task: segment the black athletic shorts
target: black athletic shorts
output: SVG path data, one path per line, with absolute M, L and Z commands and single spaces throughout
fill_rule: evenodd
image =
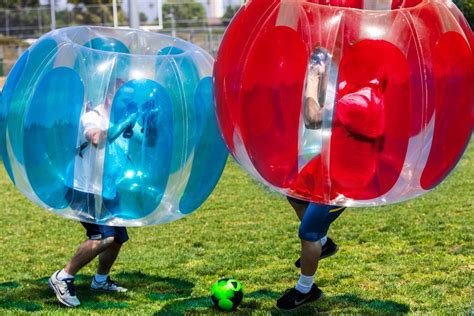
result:
M 98 240 L 110 237 L 114 237 L 114 241 L 120 244 L 125 243 L 129 239 L 126 227 L 120 227 L 101 225 L 94 224 L 90 223 L 82 222 L 81 223 L 86 230 L 86 235 L 92 240 Z

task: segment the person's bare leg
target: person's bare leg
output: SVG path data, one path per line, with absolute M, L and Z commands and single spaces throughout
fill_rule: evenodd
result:
M 301 221 L 303 217 L 306 210 L 307 206 L 306 204 L 302 204 L 296 203 L 290 200 L 289 201 L 289 202 L 292 207 L 295 211 L 297 215 L 300 220 Z
M 313 242 L 309 241 L 301 240 L 301 273 L 306 276 L 312 276 L 316 273 L 318 266 L 319 260 L 322 250 L 321 242 L 319 241 Z
M 109 247 L 114 243 L 114 237 L 110 237 L 99 240 L 88 240 L 82 243 L 76 253 L 66 266 L 65 265 L 64 271 L 69 274 L 74 275 L 82 268 L 95 258 L 95 257 L 101 253 Z
M 109 247 L 99 254 L 99 263 L 97 271 L 98 274 L 105 275 L 109 274 L 110 270 L 116 259 L 120 251 L 122 244 L 120 244 L 114 241 Z

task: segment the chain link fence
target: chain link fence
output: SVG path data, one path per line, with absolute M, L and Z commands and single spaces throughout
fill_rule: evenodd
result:
M 162 0 L 140 0 L 138 8 L 139 12 L 140 26 L 146 29 L 178 37 L 194 43 L 206 50 L 214 56 L 223 37 L 224 31 L 230 20 L 242 3 L 238 0 L 218 0 L 221 7 L 217 17 L 215 16 L 216 12 L 211 6 L 211 1 L 207 0 L 202 3 L 191 0 L 166 2 L 161 6 Z M 0 77 L 7 75 L 14 63 L 25 49 L 38 38 L 51 30 L 51 9 L 48 4 L 33 8 L 9 9 L 2 9 L 0 4 Z M 114 26 L 113 4 L 95 5 L 71 4 L 66 2 L 56 8 L 55 12 L 56 28 L 78 25 Z M 119 27 L 128 27 L 128 16 L 127 0 L 118 1 L 117 21 Z M 16 39 L 8 42 L 9 37 Z

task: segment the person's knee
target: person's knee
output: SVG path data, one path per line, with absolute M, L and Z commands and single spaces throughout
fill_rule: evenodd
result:
M 299 229 L 298 235 L 300 239 L 304 242 L 315 242 L 321 239 L 321 238 L 317 232 L 311 231 L 307 229 L 301 225 Z
M 100 245 L 103 247 L 108 247 L 115 243 L 115 237 L 113 236 L 108 236 L 110 237 L 106 237 L 100 240 Z

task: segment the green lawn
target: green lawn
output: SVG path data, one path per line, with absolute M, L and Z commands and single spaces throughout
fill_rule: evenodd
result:
M 60 307 L 47 286 L 47 279 L 53 271 L 62 267 L 85 236 L 79 223 L 61 218 L 36 207 L 14 189 L 2 168 L 0 175 L 1 218 L 0 247 L 0 315 L 32 312 L 51 315 L 62 314 L 215 314 L 209 294 L 212 283 L 219 278 L 232 276 L 240 280 L 245 288 L 244 302 L 238 310 L 238 314 L 279 314 L 273 303 L 285 289 L 294 285 L 299 271 L 292 266 L 299 253 L 296 216 L 282 197 L 272 194 L 249 178 L 231 159 L 214 193 L 197 212 L 180 221 L 160 226 L 129 229 L 130 241 L 126 244 L 113 272 L 113 277 L 129 289 L 128 294 L 116 295 L 92 293 L 87 289 L 96 263 L 84 269 L 77 278 L 78 292 L 82 304 L 76 311 Z M 435 191 L 415 200 L 395 205 L 366 209 L 349 209 L 333 224 L 330 236 L 340 245 L 340 253 L 322 262 L 316 280 L 327 296 L 321 302 L 301 309 L 292 315 L 307 315 L 315 312 L 374 314 L 409 313 L 472 314 L 473 246 L 474 217 L 471 210 L 474 199 L 474 149 L 472 144 L 455 172 Z

